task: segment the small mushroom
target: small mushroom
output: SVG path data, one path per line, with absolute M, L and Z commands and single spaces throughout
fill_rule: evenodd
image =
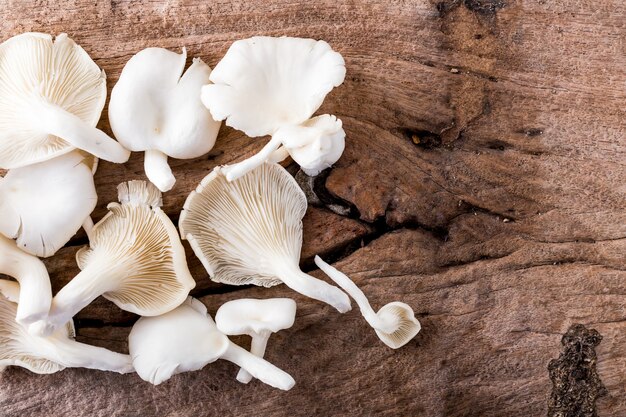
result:
M 342 127 L 342 121 L 331 115 L 322 115 L 310 119 L 300 125 L 283 127 L 276 132 L 273 137 L 277 137 L 290 155 L 300 166 L 305 173 L 310 176 L 315 176 L 325 169 L 331 167 L 342 156 L 345 146 L 345 133 Z
M 16 239 L 18 246 L 27 253 L 41 257 L 48 257 L 53 255 L 71 239 L 84 223 L 89 230 L 90 216 L 97 203 L 97 196 L 91 169 L 83 163 L 85 157 L 77 152 L 71 152 L 54 159 L 28 166 L 10 170 L 4 178 L 0 178 L 0 233 L 11 239 Z
M 294 300 L 287 298 L 273 298 L 271 299 L 238 299 L 223 304 L 218 310 L 215 317 L 217 328 L 223 333 L 229 336 L 248 335 L 252 337 L 251 348 L 250 352 L 263 359 L 268 340 L 272 333 L 292 327 L 294 323 L 296 312 L 296 304 Z M 237 380 L 243 383 L 251 382 L 252 375 L 242 368 L 237 375 Z
M 349 297 L 338 288 L 302 272 L 299 267 L 300 254 L 302 242 L 302 220 L 307 208 L 306 197 L 292 176 L 278 164 L 265 163 L 236 180 L 229 183 L 220 167 L 215 168 L 188 197 L 180 216 L 179 225 L 182 238 L 188 240 L 196 256 L 200 259 L 214 281 L 234 285 L 252 284 L 267 287 L 284 283 L 294 290 L 309 297 L 328 303 L 343 313 L 351 309 Z
M 0 45 L 0 167 L 6 169 L 16 168 L 44 161 L 69 152 L 76 148 L 84 150 L 100 158 L 121 164 L 129 159 L 130 152 L 117 142 L 95 127 L 100 117 L 106 98 L 106 76 L 91 59 L 85 51 L 65 34 L 58 35 L 54 41 L 50 35 L 39 33 L 25 33 L 11 38 Z
M 380 340 L 392 349 L 397 349 L 403 346 L 418 334 L 421 329 L 421 325 L 415 317 L 413 309 L 405 303 L 399 302 L 392 302 L 385 305 L 377 313 L 372 309 L 366 296 L 356 285 L 352 280 L 335 268 L 324 262 L 319 256 L 315 256 L 315 261 L 316 265 L 353 298 L 357 302 L 362 314 L 370 326 L 373 327 Z
M 346 72 L 344 59 L 325 42 L 308 39 L 285 37 L 254 37 L 234 42 L 212 73 L 209 79 L 214 83 L 202 87 L 202 100 L 215 120 L 226 120 L 227 125 L 242 131 L 251 137 L 273 135 L 269 143 L 257 155 L 224 169 L 229 182 L 236 179 L 265 161 L 279 162 L 290 154 L 298 163 L 305 162 L 307 171 L 318 172 L 337 161 L 343 150 L 345 134 L 335 116 L 325 115 L 317 121 L 308 121 L 318 109 L 329 92 L 343 82 Z M 276 134 L 283 128 L 282 134 Z
M 65 323 L 79 311 L 101 294 L 124 310 L 145 316 L 153 316 L 166 313 L 182 303 L 196 284 L 188 269 L 184 250 L 175 227 L 161 208 L 161 193 L 152 185 L 143 181 L 131 181 L 118 185 L 119 204 L 113 203 L 108 205 L 109 212 L 93 229 L 89 246 L 79 250 L 76 257 L 78 265 L 82 271 L 60 290 L 53 299 L 47 320 L 31 325 L 36 327 L 31 331 L 41 335 L 49 334 L 53 329 Z
M 145 152 L 145 170 L 149 180 L 162 191 L 169 191 L 176 181 L 167 162 L 168 156 L 180 159 L 189 159 L 199 157 L 209 152 L 214 145 L 221 123 L 215 121 L 200 100 L 200 91 L 202 86 L 209 83 L 210 67 L 197 57 L 183 75 L 186 58 L 186 49 L 180 54 L 161 48 L 149 48 L 141 51 L 131 58 L 125 66 L 116 85 L 112 91 L 109 106 L 109 118 L 114 135 L 126 148 L 136 152 Z
M 133 327 L 129 336 L 129 349 L 137 374 L 144 380 L 156 385 L 161 383 L 178 373 L 198 370 L 218 359 L 225 359 L 238 365 L 266 384 L 284 390 L 289 390 L 296 384 L 291 376 L 270 363 L 254 355 L 233 343 L 222 333 L 217 328 L 203 304 L 199 301 L 189 297 L 187 301 L 175 309 L 161 316 L 140 318 Z
M 14 319 L 21 324 L 30 324 L 47 316 L 52 297 L 50 280 L 45 265 L 36 257 L 22 251 L 16 246 L 15 242 L 0 235 L 0 273 L 13 277 L 19 282 L 19 286 L 12 281 L 4 280 L 0 281 L 6 288 L 0 288 L 0 291 L 8 295 L 8 288 L 17 288 L 18 292 L 10 294 L 11 300 L 17 302 L 21 286 L 22 299 L 18 306 Z
M 56 372 L 68 367 L 79 367 L 123 373 L 128 373 L 133 371 L 132 363 L 129 355 L 125 355 L 113 352 L 106 349 L 77 342 L 73 340 L 75 335 L 73 323 L 71 320 L 48 337 L 39 337 L 30 334 L 25 326 L 15 321 L 14 318 L 20 307 L 13 301 L 17 298 L 25 299 L 19 296 L 20 289 L 17 283 L 0 279 L 0 371 L 7 366 L 19 366 L 39 374 L 47 374 Z

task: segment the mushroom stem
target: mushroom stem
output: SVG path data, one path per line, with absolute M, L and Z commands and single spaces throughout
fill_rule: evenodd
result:
M 254 334 L 252 337 L 250 353 L 260 358 L 263 358 L 265 353 L 266 348 L 271 332 L 267 331 L 258 334 Z M 246 384 L 250 382 L 253 377 L 248 371 L 243 368 L 241 368 L 238 373 L 236 379 L 240 382 Z
M 223 170 L 228 181 L 233 181 L 244 175 L 248 172 L 256 168 L 272 157 L 274 152 L 280 147 L 282 143 L 280 137 L 274 135 L 267 144 L 256 154 L 240 162 L 230 165 L 224 167 Z
M 46 339 L 46 343 L 39 341 L 38 345 L 43 349 L 42 356 L 48 359 L 66 367 L 76 367 L 116 372 L 123 374 L 133 372 L 133 368 L 131 356 L 118 353 L 102 348 L 81 343 L 65 337 L 57 337 L 53 336 Z
M 17 310 L 16 321 L 22 324 L 26 325 L 45 318 L 49 310 L 52 297 L 50 280 L 45 265 L 36 257 L 20 250 L 13 241 L 0 235 L 0 272 L 15 278 L 20 283 L 20 301 Z
M 99 296 L 113 289 L 109 286 L 115 282 L 114 276 L 118 275 L 117 268 L 125 268 L 125 266 L 115 265 L 105 262 L 92 261 L 88 264 L 86 268 L 77 275 L 54 296 L 48 315 L 46 319 L 32 325 L 28 332 L 40 336 L 47 336 L 54 332 L 54 330 L 65 324 L 81 310 Z
M 315 256 L 315 261 L 316 265 L 355 300 L 363 316 L 370 326 L 385 333 L 392 333 L 398 329 L 399 322 L 395 321 L 391 322 L 384 320 L 376 314 L 362 290 L 358 288 L 354 282 L 344 274 L 335 268 L 324 262 L 319 256 Z
M 54 104 L 45 101 L 41 96 L 32 101 L 29 111 L 31 118 L 31 123 L 44 133 L 56 136 L 64 140 L 73 146 L 88 152 L 97 157 L 115 163 L 125 163 L 129 158 L 130 152 L 119 143 L 100 130 L 86 123 L 75 115 Z
M 157 150 L 146 150 L 144 158 L 144 168 L 148 178 L 160 191 L 165 192 L 172 189 L 176 181 L 174 176 L 168 163 L 168 156 L 162 152 Z
M 92 232 L 94 225 L 93 221 L 91 217 L 92 216 L 88 216 L 83 223 L 82 226 L 90 242 L 92 239 Z
M 221 358 L 234 363 L 246 370 L 254 377 L 271 386 L 285 391 L 290 389 L 295 385 L 295 381 L 290 375 L 263 359 L 256 356 L 235 344 L 230 341 L 227 349 Z
M 284 266 L 287 263 L 282 263 L 278 269 L 279 273 L 277 275 L 288 287 L 306 296 L 326 303 L 332 306 L 341 313 L 345 313 L 351 310 L 351 306 L 350 301 L 347 295 L 337 287 L 331 285 L 326 282 L 316 278 L 301 271 L 297 265 L 288 267 Z
M 287 149 L 283 145 L 276 150 L 272 153 L 268 159 L 268 161 L 273 163 L 277 163 L 281 162 L 291 155 L 289 154 Z

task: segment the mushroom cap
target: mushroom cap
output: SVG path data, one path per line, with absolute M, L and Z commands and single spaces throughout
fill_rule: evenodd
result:
M 21 168 L 11 169 L 0 182 L 0 233 L 11 239 L 16 239 L 18 247 L 28 253 L 42 257 L 49 257 L 66 244 L 80 228 L 97 204 L 97 197 L 91 168 L 82 163 L 84 156 L 77 152 L 72 152 L 50 160 Z
M 89 247 L 85 247 L 78 251 L 76 257 L 79 268 L 86 269 L 93 261 L 102 266 L 114 265 L 118 271 L 124 271 L 124 276 L 116 276 L 119 281 L 115 290 L 106 292 L 102 295 L 123 309 L 140 315 L 151 316 L 162 314 L 169 311 L 183 302 L 195 283 L 188 269 L 184 250 L 176 229 L 166 214 L 160 209 L 161 201 L 161 193 L 151 184 L 141 181 L 129 181 L 118 186 L 119 203 L 108 204 L 109 213 L 99 222 L 93 228 Z
M 251 137 L 273 134 L 279 127 L 300 124 L 309 119 L 321 105 L 326 95 L 334 88 L 343 82 L 346 70 L 343 57 L 332 49 L 328 43 L 311 39 L 284 37 L 254 37 L 234 42 L 224 57 L 214 69 L 210 77 L 213 84 L 202 88 L 202 100 L 216 120 L 226 120 L 227 125 L 244 132 Z
M 398 329 L 392 333 L 385 333 L 375 328 L 375 330 L 379 338 L 388 346 L 394 349 L 402 347 L 417 335 L 421 329 L 421 325 L 415 317 L 413 309 L 407 304 L 400 302 L 391 302 L 380 309 L 377 314 L 382 320 L 390 322 L 396 322 L 398 325 Z
M 269 287 L 282 283 L 274 269 L 276 262 L 286 262 L 297 265 L 299 261 L 302 241 L 302 222 L 307 206 L 306 197 L 293 177 L 280 165 L 273 163 L 264 163 L 236 180 L 229 182 L 219 167 L 215 168 L 187 198 L 179 222 L 181 236 L 189 242 L 194 252 L 209 273 L 213 281 L 234 285 L 252 284 Z
M 281 136 L 282 142 L 291 156 L 300 166 L 307 175 L 315 176 L 325 169 L 331 167 L 341 156 L 345 147 L 345 133 L 343 129 L 341 120 L 332 115 L 327 114 L 312 118 L 300 125 L 281 128 L 276 134 Z M 290 143 L 293 138 L 297 138 L 297 143 Z
M 172 376 L 182 372 L 199 370 L 207 364 L 217 360 L 228 348 L 229 342 L 226 336 L 217 331 L 214 323 L 201 302 L 189 297 L 184 303 L 175 309 L 165 314 L 154 317 L 143 317 L 138 320 L 131 330 L 129 337 L 129 351 L 137 374 L 143 379 L 157 385 L 167 380 Z
M 51 35 L 40 33 L 25 33 L 13 37 L 0 44 L 0 167 L 7 169 L 15 168 L 47 160 L 72 151 L 74 147 L 61 138 L 40 132 L 33 128 L 30 122 L 32 116 L 28 110 L 33 98 L 42 96 L 47 101 L 54 104 L 75 115 L 91 126 L 95 126 L 99 120 L 106 98 L 106 76 L 85 51 L 64 33 L 58 35 L 54 41 Z
M 201 156 L 209 152 L 214 145 L 221 123 L 214 120 L 200 99 L 200 91 L 202 86 L 209 83 L 210 67 L 197 57 L 183 75 L 187 51 L 180 54 L 161 48 L 149 48 L 141 51 L 132 57 L 125 66 L 116 85 L 112 90 L 109 108 L 109 118 L 113 132 L 120 143 L 131 151 L 158 150 L 174 158 L 187 159 Z
M 65 367 L 57 363 L 39 356 L 33 352 L 32 346 L 36 346 L 37 342 L 37 337 L 30 335 L 25 326 L 20 324 L 15 321 L 17 310 L 17 304 L 8 297 L 14 298 L 16 290 L 19 298 L 19 285 L 10 281 L 5 281 L 2 286 L 7 288 L 0 292 L 0 371 L 7 366 L 19 366 L 27 369 L 32 372 L 39 374 L 50 374 L 64 369 Z M 75 334 L 73 323 L 71 320 L 64 326 L 60 327 L 55 335 L 68 338 L 73 338 Z M 4 292 L 8 290 L 12 285 L 18 289 L 13 288 L 12 295 L 6 296 Z
M 250 335 L 268 332 L 274 333 L 292 327 L 295 319 L 296 311 L 296 305 L 295 301 L 289 298 L 274 298 L 270 299 L 241 299 L 230 301 L 222 305 L 218 310 L 215 317 L 217 328 L 223 333 L 227 335 Z

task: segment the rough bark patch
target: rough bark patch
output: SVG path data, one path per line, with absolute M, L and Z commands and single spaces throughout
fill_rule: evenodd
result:
M 596 403 L 597 399 L 608 394 L 607 390 L 600 379 L 596 368 L 597 358 L 595 349 L 600 343 L 603 337 L 594 329 L 589 330 L 581 324 L 573 324 L 564 335 L 561 341 L 564 347 L 562 352 L 558 359 L 553 359 L 548 366 L 549 373 L 553 386 L 552 396 L 549 402 L 548 417 L 594 417 L 598 415 L 596 411 Z

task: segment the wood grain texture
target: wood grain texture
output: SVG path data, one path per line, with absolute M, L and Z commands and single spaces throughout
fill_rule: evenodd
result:
M 136 377 L 69 369 L 51 376 L 36 376 L 21 369 L 9 369 L 0 376 L 0 414 L 4 416 L 191 416 L 204 415 L 315 416 L 546 416 L 552 389 L 547 367 L 561 352 L 560 338 L 574 322 L 596 329 L 603 337 L 597 351 L 597 371 L 609 394 L 596 402 L 599 416 L 626 416 L 626 153 L 626 4 L 618 1 L 471 0 L 247 1 L 88 1 L 67 1 L 7 1 L 0 4 L 0 26 L 4 39 L 23 31 L 68 32 L 107 73 L 109 92 L 127 59 L 147 46 L 181 48 L 215 66 L 233 40 L 259 34 L 310 37 L 326 40 L 347 59 L 347 81 L 329 95 L 321 110 L 341 117 L 348 137 L 345 155 L 321 182 L 327 203 L 310 209 L 305 220 L 304 268 L 312 269 L 311 256 L 322 252 L 361 286 L 376 308 L 397 298 L 413 306 L 424 328 L 415 340 L 396 352 L 384 347 L 356 310 L 341 316 L 329 307 L 301 297 L 285 287 L 240 289 L 214 284 L 188 249 L 190 267 L 199 284 L 195 292 L 213 314 L 222 302 L 241 297 L 291 296 L 299 303 L 295 327 L 271 338 L 267 358 L 294 376 L 298 385 L 286 394 L 253 381 L 248 387 L 235 382 L 236 366 L 222 361 L 154 387 Z M 176 220 L 185 197 L 214 166 L 241 159 L 259 149 L 264 143 L 223 126 L 215 148 L 206 158 L 172 162 L 178 184 L 164 199 L 166 212 Z M 77 316 L 78 339 L 125 352 L 127 331 L 136 318 L 99 299 Z M 140 154 L 123 166 L 102 163 L 96 177 L 100 201 L 95 217 L 101 217 L 120 180 L 144 178 Z M 56 290 L 76 273 L 73 245 L 47 261 Z M 328 200 L 346 208 L 346 217 L 327 209 Z M 105 116 L 98 126 L 111 133 Z

